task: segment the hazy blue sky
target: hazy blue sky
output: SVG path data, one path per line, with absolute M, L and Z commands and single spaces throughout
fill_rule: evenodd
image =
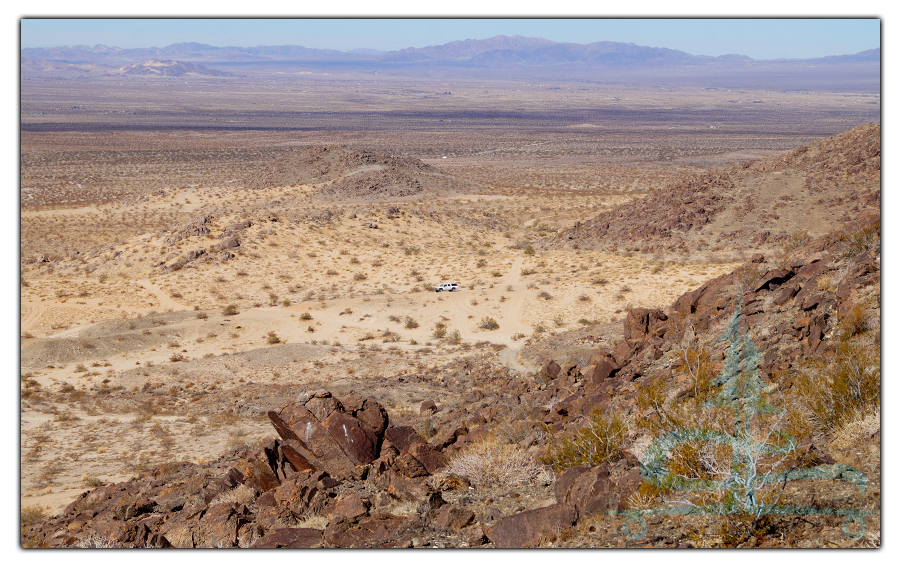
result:
M 432 45 L 470 38 L 483 39 L 498 35 L 519 35 L 545 38 L 556 41 L 582 43 L 601 41 L 631 42 L 640 45 L 678 49 L 692 54 L 717 56 L 732 53 L 746 55 L 756 59 L 807 58 L 855 53 L 880 46 L 881 22 L 878 18 L 858 19 L 281 19 L 40 19 L 22 18 L 21 23 L 21 47 L 42 47 L 101 44 L 125 48 L 160 47 L 179 42 L 198 42 L 218 46 L 301 45 L 306 47 L 345 50 L 360 48 L 389 50 Z

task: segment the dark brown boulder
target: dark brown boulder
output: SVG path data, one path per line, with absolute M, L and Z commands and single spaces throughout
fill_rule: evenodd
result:
M 525 511 L 502 519 L 484 532 L 491 542 L 499 548 L 529 548 L 537 546 L 543 540 L 554 537 L 559 533 L 573 527 L 578 513 L 572 504 L 555 504 L 547 507 Z
M 765 289 L 774 289 L 771 287 L 780 285 L 790 279 L 795 274 L 792 270 L 783 268 L 774 270 L 768 272 L 753 285 L 751 289 L 754 292 L 759 292 Z
M 382 406 L 376 401 L 372 399 L 365 399 L 361 408 L 355 410 L 354 416 L 374 431 L 379 437 L 383 436 L 388 424 L 388 415 Z
M 362 424 L 358 420 L 335 409 L 323 423 L 333 438 L 351 461 L 358 465 L 369 464 L 378 457 L 380 443 L 378 437 L 372 429 Z
M 414 517 L 405 518 L 392 515 L 378 515 L 366 519 L 354 525 L 345 520 L 335 521 L 328 526 L 324 532 L 325 546 L 344 548 L 363 547 L 377 547 L 402 540 L 409 540 L 421 534 L 425 524 L 420 518 Z
M 252 548 L 312 548 L 322 546 L 323 532 L 317 529 L 305 528 L 282 528 L 270 532 L 249 547 Z
M 357 469 L 355 460 L 351 459 L 341 446 L 333 437 L 331 431 L 320 423 L 315 417 L 303 404 L 295 402 L 282 408 L 277 412 L 269 412 L 269 417 L 280 436 L 284 439 L 302 442 L 314 456 L 314 460 L 307 458 L 314 466 L 320 466 L 330 474 L 339 477 L 352 475 L 357 477 L 361 472 Z M 296 451 L 306 457 L 305 451 Z
M 410 445 L 408 452 L 412 455 L 425 467 L 429 474 L 435 474 L 447 466 L 447 458 L 435 447 L 423 442 L 417 442 Z
M 542 373 L 546 374 L 550 379 L 555 379 L 559 374 L 561 370 L 561 366 L 552 360 L 544 366 Z
M 234 468 L 241 473 L 244 484 L 256 490 L 261 493 L 267 492 L 277 487 L 280 483 L 278 476 L 272 466 L 271 460 L 264 447 L 254 456 L 248 459 L 241 460 Z
M 411 444 L 416 443 L 425 443 L 425 440 L 416 432 L 414 428 L 407 426 L 401 426 L 399 427 L 389 427 L 385 432 L 385 437 L 401 454 L 407 452 Z
M 571 473 L 556 486 L 556 497 L 558 502 L 573 504 L 577 509 L 580 516 L 606 512 L 612 510 L 623 510 L 627 508 L 627 500 L 640 484 L 640 477 L 638 471 L 633 474 L 627 473 L 628 478 L 620 479 L 620 483 L 615 483 L 610 477 L 610 467 L 605 464 L 585 470 L 578 468 L 567 470 Z M 637 474 L 637 481 L 633 478 Z
M 475 516 L 473 511 L 450 504 L 446 504 L 439 509 L 435 522 L 438 526 L 459 530 L 465 527 L 474 521 Z
M 350 492 L 339 497 L 334 506 L 331 513 L 331 518 L 342 518 L 352 520 L 368 514 L 369 508 L 371 504 L 367 499 L 363 499 L 359 494 Z
M 279 450 L 281 454 L 296 472 L 301 472 L 321 470 L 323 468 L 314 466 L 315 459 L 309 450 L 303 446 L 303 444 L 297 441 L 293 440 L 281 443 Z
M 231 503 L 221 503 L 211 506 L 200 519 L 194 533 L 194 542 L 196 547 L 232 547 L 237 546 L 238 532 L 241 526 L 250 522 L 252 517 L 248 508 L 243 505 L 235 505 Z
M 609 378 L 614 377 L 617 372 L 621 369 L 614 359 L 612 355 L 608 355 L 601 358 L 596 364 L 594 368 L 590 379 L 593 384 L 599 385 Z
M 300 515 L 306 512 L 315 497 L 325 488 L 322 482 L 327 475 L 323 472 L 301 474 L 295 478 L 287 481 L 274 491 L 274 499 L 276 506 L 283 505 L 287 507 L 294 513 Z
M 306 408 L 319 422 L 324 424 L 330 415 L 335 411 L 344 412 L 344 407 L 342 403 L 328 392 L 320 393 L 326 397 L 316 396 L 306 401 L 304 405 Z

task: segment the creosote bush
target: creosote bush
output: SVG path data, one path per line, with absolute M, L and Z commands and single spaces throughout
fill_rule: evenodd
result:
M 617 411 L 602 411 L 595 409 L 589 417 L 587 425 L 580 428 L 573 434 L 550 435 L 547 453 L 541 460 L 552 466 L 555 471 L 580 465 L 593 466 L 614 462 L 621 457 L 620 449 L 624 443 L 626 432 L 626 423 Z
M 232 304 L 230 304 L 225 307 L 222 312 L 223 316 L 230 316 L 239 314 L 239 312 L 236 305 Z
M 490 317 L 483 317 L 479 324 L 480 329 L 495 330 L 500 327 L 498 322 L 494 318 Z

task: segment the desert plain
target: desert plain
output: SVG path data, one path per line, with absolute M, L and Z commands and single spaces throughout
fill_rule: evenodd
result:
M 533 379 L 551 359 L 586 365 L 594 352 L 611 351 L 623 342 L 623 320 L 632 308 L 666 308 L 683 294 L 760 256 L 778 257 L 784 243 L 749 240 L 763 220 L 773 233 L 822 235 L 838 228 L 853 205 L 823 178 L 820 202 L 798 200 L 805 179 L 795 172 L 755 172 L 735 181 L 733 201 L 758 197 L 743 213 L 780 215 L 742 220 L 732 211 L 668 246 L 617 240 L 576 248 L 564 241 L 573 226 L 677 184 L 752 161 L 765 160 L 880 118 L 879 94 L 839 89 L 713 88 L 693 80 L 601 82 L 564 78 L 429 77 L 314 67 L 300 71 L 266 70 L 235 77 L 69 77 L 57 72 L 23 72 L 21 116 L 21 505 L 56 514 L 90 488 L 122 481 L 161 464 L 185 462 L 203 465 L 230 452 L 256 448 L 275 436 L 267 412 L 301 395 L 355 391 L 378 400 L 396 425 L 403 420 L 429 439 L 429 421 L 419 404 L 451 402 L 459 390 L 441 379 L 442 372 L 484 362 L 518 379 Z M 458 282 L 458 292 L 435 292 L 435 285 Z

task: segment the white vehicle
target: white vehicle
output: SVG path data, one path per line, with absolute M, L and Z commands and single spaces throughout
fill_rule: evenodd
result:
M 435 287 L 435 292 L 442 292 L 447 291 L 454 292 L 458 290 L 458 286 L 457 283 L 447 282 L 449 283 L 443 283 Z

